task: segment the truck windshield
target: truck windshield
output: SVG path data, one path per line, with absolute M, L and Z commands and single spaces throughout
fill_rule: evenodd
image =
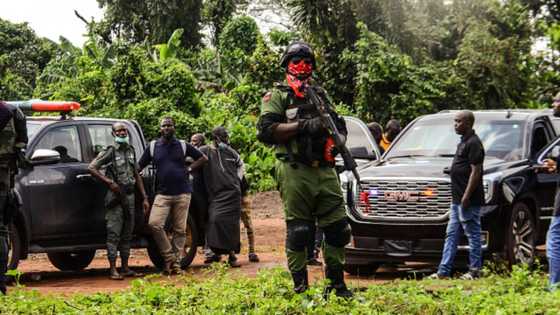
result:
M 452 120 L 447 121 L 431 119 L 417 121 L 414 125 L 409 128 L 393 146 L 384 159 L 389 159 L 401 157 L 412 157 L 416 156 L 425 157 L 453 157 L 457 146 L 460 140 L 460 136 L 455 133 Z M 483 143 L 487 159 L 491 157 L 507 161 L 512 161 L 521 159 L 523 154 L 523 131 L 525 127 L 525 121 L 515 120 L 485 120 L 477 117 L 475 123 L 474 128 Z

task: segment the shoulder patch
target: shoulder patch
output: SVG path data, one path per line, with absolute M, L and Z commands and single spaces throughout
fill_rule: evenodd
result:
M 262 100 L 264 101 L 262 102 L 268 103 L 270 101 L 272 94 L 272 92 L 268 91 L 270 92 L 268 92 L 264 95 Z

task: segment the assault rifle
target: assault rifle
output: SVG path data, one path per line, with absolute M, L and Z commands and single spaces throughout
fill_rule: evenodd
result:
M 7 197 L 3 206 L 1 217 L 2 218 L 2 222 L 0 222 L 0 224 L 8 225 L 13 222 L 13 220 L 16 214 L 19 203 L 17 198 L 12 188 L 8 192 Z
M 346 145 L 344 140 L 327 108 L 323 99 L 318 95 L 315 87 L 311 86 L 307 86 L 305 89 L 305 94 L 308 100 L 317 110 L 334 143 L 334 147 L 342 157 L 344 164 L 344 169 L 352 172 L 359 186 L 361 182 L 359 174 L 357 170 L 357 165 Z
M 134 191 L 134 186 L 127 185 L 123 185 L 118 182 L 116 182 L 119 187 L 119 193 L 114 193 L 113 191 L 114 199 L 110 201 L 107 205 L 107 208 L 112 208 L 118 205 L 121 205 L 123 211 L 123 215 L 125 219 L 128 219 L 130 215 L 128 211 L 129 211 L 129 204 L 127 199 L 127 195 Z

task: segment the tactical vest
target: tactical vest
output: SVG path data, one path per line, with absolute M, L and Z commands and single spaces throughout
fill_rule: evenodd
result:
M 112 158 L 112 162 L 107 166 L 107 175 L 114 181 L 120 185 L 126 185 L 133 186 L 135 183 L 134 171 L 136 164 L 135 152 L 133 147 L 129 146 L 125 151 L 119 150 L 113 146 L 109 146 L 106 150 L 112 150 L 111 154 Z
M 277 150 L 280 155 L 285 154 L 290 159 L 309 165 L 313 165 L 324 164 L 324 148 L 327 140 L 327 136 L 313 137 L 306 135 L 298 135 L 295 139 L 290 141 L 288 144 L 279 146 Z M 286 85 L 278 85 L 277 88 L 281 91 L 284 101 L 285 115 L 288 123 L 297 121 L 301 119 L 309 119 L 320 116 L 313 104 L 309 104 L 305 99 L 296 98 L 291 88 Z

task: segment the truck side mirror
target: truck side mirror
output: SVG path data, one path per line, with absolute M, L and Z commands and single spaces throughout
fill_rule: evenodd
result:
M 39 165 L 54 164 L 59 162 L 61 158 L 60 153 L 54 150 L 44 149 L 38 149 L 33 152 L 33 153 L 30 159 L 31 164 L 35 166 L 35 165 Z

